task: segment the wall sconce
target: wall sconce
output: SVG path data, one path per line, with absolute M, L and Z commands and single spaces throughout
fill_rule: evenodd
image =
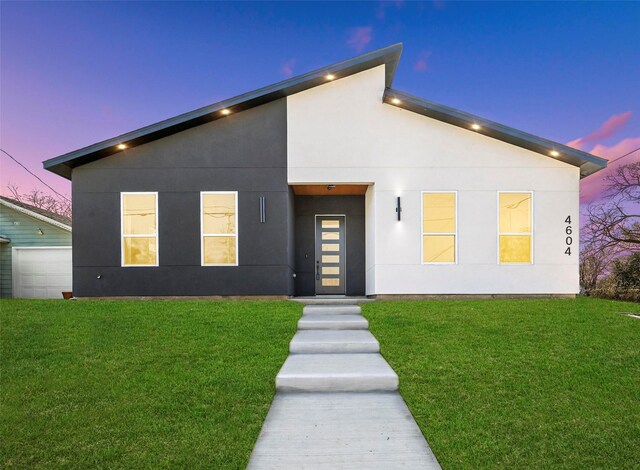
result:
M 397 214 L 397 220 L 400 221 L 401 219 L 401 210 L 402 212 L 401 203 L 401 199 L 398 195 L 397 200 L 397 206 L 395 210 L 396 210 Z
M 265 223 L 266 221 L 266 212 L 265 197 L 260 195 L 259 200 L 259 207 L 260 219 L 260 223 Z
M 43 236 L 44 235 L 44 231 L 40 228 L 39 227 L 37 233 L 39 236 Z

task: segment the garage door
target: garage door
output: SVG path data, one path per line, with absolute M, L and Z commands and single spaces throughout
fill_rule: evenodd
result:
M 61 291 L 72 291 L 72 247 L 13 247 L 12 252 L 12 265 L 13 297 L 20 298 L 62 298 Z

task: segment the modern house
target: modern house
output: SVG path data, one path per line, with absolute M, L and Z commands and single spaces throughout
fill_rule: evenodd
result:
M 11 198 L 0 196 L 0 297 L 35 298 L 62 298 L 61 292 L 72 290 L 72 245 L 71 220 L 57 214 Z
M 393 45 L 139 129 L 44 162 L 44 168 L 73 181 L 73 288 L 75 296 L 334 295 L 575 295 L 578 291 L 578 219 L 580 178 L 606 167 L 606 160 L 391 88 L 402 45 Z

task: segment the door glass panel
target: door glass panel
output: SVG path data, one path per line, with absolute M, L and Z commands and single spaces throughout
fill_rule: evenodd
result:
M 337 231 L 333 232 L 322 232 L 322 240 L 339 240 L 339 232 Z
M 322 220 L 322 228 L 339 228 L 339 220 Z
M 338 244 L 327 244 L 323 243 L 322 246 L 323 253 L 324 252 L 338 252 L 340 247 L 340 245 Z
M 322 281 L 322 285 L 325 286 L 334 287 L 338 287 L 340 284 L 340 279 L 338 278 L 323 278 Z
M 338 255 L 322 255 L 322 263 L 339 263 L 340 261 L 340 256 Z
M 322 269 L 322 274 L 325 275 L 338 275 L 340 274 L 340 270 L 339 267 L 329 267 L 323 266 Z

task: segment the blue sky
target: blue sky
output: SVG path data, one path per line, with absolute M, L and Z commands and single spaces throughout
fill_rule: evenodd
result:
M 538 3 L 436 2 L 161 3 L 143 2 L 29 3 L 1 2 L 1 145 L 58 190 L 69 192 L 69 183 L 41 169 L 41 161 L 116 135 L 286 78 L 397 42 L 404 42 L 404 50 L 394 84 L 396 88 L 564 143 L 591 135 L 581 147 L 610 158 L 640 142 L 640 2 L 542 2 Z M 3 156 L 0 162 L 2 191 L 10 181 L 28 190 L 38 182 Z

